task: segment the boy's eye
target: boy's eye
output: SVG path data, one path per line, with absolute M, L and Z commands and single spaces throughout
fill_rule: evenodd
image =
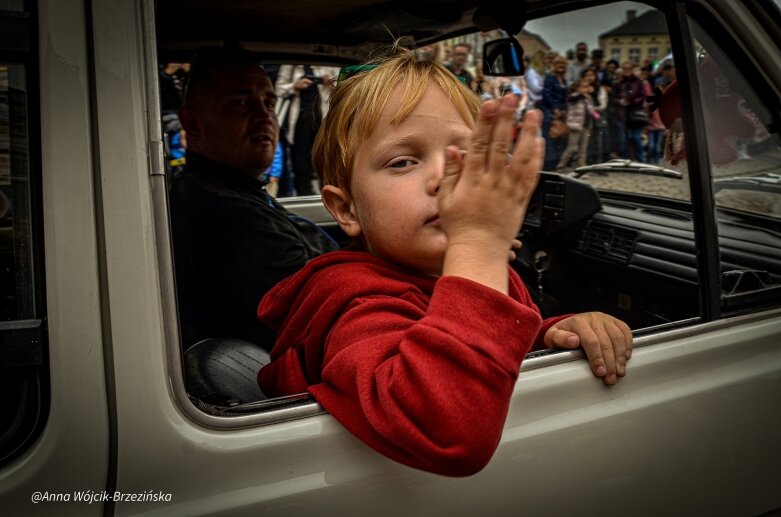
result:
M 413 160 L 406 158 L 403 158 L 391 161 L 388 166 L 391 168 L 396 168 L 401 169 L 406 168 L 413 165 Z

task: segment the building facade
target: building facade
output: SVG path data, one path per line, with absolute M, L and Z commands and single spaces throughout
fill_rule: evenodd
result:
M 651 63 L 656 63 L 671 52 L 671 46 L 666 21 L 663 13 L 657 10 L 650 10 L 638 16 L 636 10 L 628 10 L 625 23 L 618 27 L 599 36 L 599 46 L 603 49 L 606 60 L 615 60 L 621 63 L 629 61 L 643 65 Z

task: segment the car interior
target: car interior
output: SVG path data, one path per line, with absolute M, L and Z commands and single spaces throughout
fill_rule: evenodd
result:
M 518 271 L 545 316 L 597 310 L 625 320 L 637 336 L 707 320 L 711 304 L 721 316 L 781 305 L 781 146 L 778 97 L 766 95 L 760 70 L 735 46 L 730 45 L 707 11 L 692 21 L 692 41 L 684 42 L 687 50 L 696 51 L 697 70 L 687 69 L 684 60 L 676 61 L 679 86 L 689 74 L 699 74 L 702 104 L 694 110 L 691 95 L 682 92 L 659 99 L 662 105 L 679 104 L 684 108 L 677 130 L 685 137 L 687 160 L 653 165 L 618 160 L 595 164 L 563 174 L 543 170 L 519 236 L 524 245 L 511 265 Z M 270 64 L 301 63 L 341 66 L 362 62 L 374 49 L 404 35 L 417 46 L 456 39 L 468 34 L 489 34 L 486 68 L 507 76 L 523 75 L 518 69 L 497 70 L 495 58 L 518 50 L 515 34 L 574 9 L 586 9 L 606 2 L 430 0 L 415 2 L 387 2 L 383 0 L 270 2 L 157 0 L 157 49 L 159 62 L 187 62 L 193 49 L 203 45 L 239 46 L 257 53 Z M 267 354 L 252 344 L 222 335 L 189 350 L 183 361 L 189 396 L 204 412 L 223 415 L 269 411 L 282 402 L 266 401 L 254 381 L 257 370 L 268 361 Z M 287 209 L 311 219 L 342 242 L 347 241 L 316 197 L 281 199 Z M 708 89 L 717 83 L 707 81 L 712 65 L 740 99 L 729 105 Z M 728 133 L 736 119 L 750 119 L 750 133 L 734 154 L 724 159 L 718 155 L 741 139 Z M 706 134 L 690 137 L 697 124 L 688 120 L 691 113 L 701 113 L 705 121 L 722 120 L 720 134 L 708 124 Z M 710 276 L 701 267 L 703 254 L 709 253 L 721 264 L 718 272 Z M 668 2 L 651 2 L 646 8 L 669 12 Z M 702 220 L 696 215 L 703 211 L 713 215 Z M 701 159 L 704 153 L 711 168 L 704 167 Z M 708 282 L 715 294 L 702 291 Z

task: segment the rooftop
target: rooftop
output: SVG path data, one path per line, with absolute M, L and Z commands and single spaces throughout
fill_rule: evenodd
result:
M 628 20 L 623 24 L 611 30 L 600 35 L 600 37 L 641 35 L 660 34 L 666 34 L 668 30 L 664 14 L 660 11 L 656 10 L 650 10 L 638 16 L 634 17 L 634 11 L 628 11 L 627 16 Z

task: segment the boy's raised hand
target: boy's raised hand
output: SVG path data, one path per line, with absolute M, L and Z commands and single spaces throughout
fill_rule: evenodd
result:
M 631 357 L 633 340 L 630 328 L 621 320 L 600 312 L 589 312 L 575 315 L 560 321 L 550 327 L 544 336 L 544 345 L 549 348 L 561 348 L 572 349 L 582 346 L 594 374 L 609 385 L 615 384 L 618 377 L 623 377 L 626 373 L 626 361 Z
M 487 101 L 481 108 L 465 157 L 462 160 L 458 147 L 452 146 L 447 147 L 445 168 L 438 195 L 439 213 L 442 227 L 449 239 L 443 273 L 466 277 L 507 293 L 507 273 L 506 266 L 507 252 L 518 233 L 530 199 L 538 180 L 544 153 L 544 140 L 538 135 L 542 116 L 538 110 L 529 111 L 524 120 L 524 126 L 510 162 L 507 161 L 518 99 L 510 94 L 497 101 Z

